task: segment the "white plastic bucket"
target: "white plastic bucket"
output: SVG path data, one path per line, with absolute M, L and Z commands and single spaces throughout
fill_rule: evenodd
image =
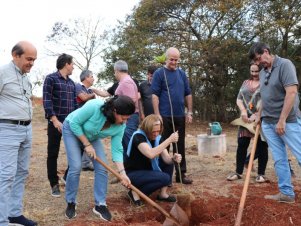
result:
M 221 156 L 225 155 L 227 147 L 226 142 L 226 134 L 216 135 L 199 134 L 198 136 L 197 134 L 198 153 L 199 156 Z

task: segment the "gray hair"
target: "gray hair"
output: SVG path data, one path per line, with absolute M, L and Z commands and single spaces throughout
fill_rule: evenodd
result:
M 93 74 L 92 71 L 88 70 L 83 70 L 80 75 L 80 81 L 82 82 L 83 81 L 89 76 Z
M 116 70 L 122 72 L 128 72 L 128 65 L 125 61 L 121 60 L 117 60 L 119 61 L 115 62 L 114 66 L 114 70 Z

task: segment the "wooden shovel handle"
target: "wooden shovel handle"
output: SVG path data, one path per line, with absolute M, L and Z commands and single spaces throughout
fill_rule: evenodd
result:
M 172 216 L 160 206 L 155 202 L 147 196 L 137 188 L 133 185 L 131 184 L 130 183 L 129 188 L 138 194 L 141 198 L 154 207 L 160 212 L 170 219 L 175 223 L 178 225 L 179 225 L 179 222 Z M 122 179 L 121 175 L 114 170 L 108 165 L 98 157 L 96 157 L 96 161 L 99 163 L 105 168 L 109 171 L 121 181 L 122 181 Z
M 256 128 L 255 137 L 254 135 L 253 145 L 251 151 L 250 158 L 247 171 L 242 194 L 240 201 L 239 207 L 236 220 L 235 222 L 235 226 L 240 226 L 241 224 L 242 215 L 246 198 L 248 188 L 250 179 L 251 171 L 253 163 L 255 152 L 259 135 L 260 128 L 260 124 L 257 124 Z

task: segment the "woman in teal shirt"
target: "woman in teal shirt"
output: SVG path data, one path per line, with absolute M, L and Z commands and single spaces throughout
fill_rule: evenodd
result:
M 76 216 L 75 207 L 81 169 L 81 150 L 84 149 L 89 157 L 93 159 L 95 179 L 94 180 L 94 192 L 95 206 L 92 211 L 105 221 L 111 221 L 111 215 L 106 204 L 106 198 L 108 178 L 107 172 L 104 167 L 95 161 L 96 156 L 106 162 L 106 155 L 102 144 L 101 139 L 107 137 L 111 137 L 111 143 L 112 159 L 115 163 L 123 179 L 122 184 L 127 187 L 131 183 L 124 170 L 123 161 L 123 154 L 122 139 L 125 127 L 125 122 L 135 110 L 135 105 L 132 99 L 126 96 L 116 96 L 105 101 L 98 99 L 90 100 L 82 107 L 69 114 L 64 122 L 62 133 L 68 161 L 69 169 L 66 183 L 65 198 L 68 205 L 65 213 L 66 217 L 70 219 Z

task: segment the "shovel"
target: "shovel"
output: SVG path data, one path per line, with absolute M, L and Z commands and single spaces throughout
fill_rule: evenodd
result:
M 167 217 L 167 218 L 163 224 L 163 225 L 168 226 L 176 225 L 179 226 L 188 226 L 189 224 L 189 220 L 187 214 L 176 204 L 172 207 L 171 214 L 166 211 L 160 206 L 155 202 L 134 186 L 130 183 L 129 188 L 135 192 L 145 201 L 155 208 L 160 212 Z M 96 157 L 96 161 L 109 171 L 121 181 L 123 179 L 122 178 L 119 173 L 118 173 L 109 166 L 98 157 Z
M 250 179 L 251 171 L 253 163 L 255 152 L 257 145 L 258 138 L 259 136 L 260 124 L 257 124 L 253 144 L 251 151 L 250 158 L 247 171 L 242 194 L 240 201 L 239 207 L 236 220 L 235 222 L 235 226 L 240 226 L 245 202 Z

